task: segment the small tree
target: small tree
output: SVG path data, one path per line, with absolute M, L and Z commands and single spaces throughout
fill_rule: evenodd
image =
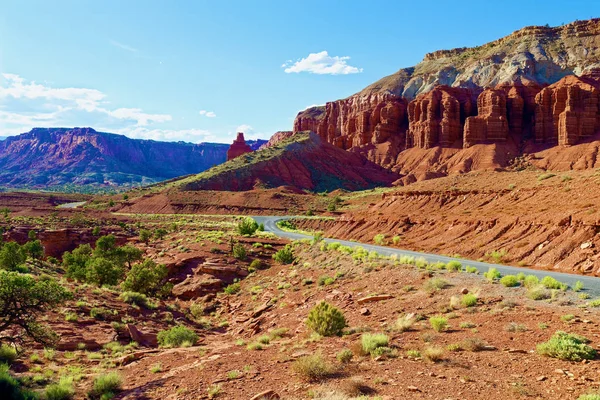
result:
M 252 235 L 258 230 L 259 226 L 257 222 L 252 218 L 250 217 L 245 217 L 238 225 L 238 232 L 242 235 Z
M 27 256 L 34 260 L 39 260 L 43 258 L 44 256 L 44 248 L 40 240 L 32 240 L 23 245 L 23 249 Z
M 87 270 L 86 266 L 92 256 L 93 251 L 89 244 L 84 244 L 79 246 L 71 252 L 67 252 L 63 253 L 63 267 L 65 268 L 67 277 L 81 281 L 86 281 Z
M 141 261 L 143 256 L 143 251 L 135 247 L 130 245 L 120 247 L 117 251 L 117 255 L 114 260 L 117 264 L 122 265 L 126 264 L 131 270 L 133 262 Z
M 4 244 L 0 250 L 0 268 L 10 271 L 14 271 L 18 269 L 26 260 L 26 256 L 25 252 L 19 244 L 15 242 L 9 242 Z
M 168 232 L 166 229 L 162 228 L 159 228 L 155 230 L 154 235 L 156 239 L 160 240 L 164 239 L 164 238 Z
M 40 343 L 47 345 L 53 344 L 57 338 L 56 334 L 39 322 L 42 314 L 63 302 L 70 297 L 70 293 L 56 281 L 50 278 L 44 279 L 37 279 L 30 275 L 6 271 L 0 271 L 0 319 L 0 334 L 6 334 L 10 336 L 11 340 L 20 339 L 22 335 L 27 336 Z M 18 337 L 14 336 L 15 328 L 18 333 Z
M 124 272 L 121 267 L 115 265 L 110 261 L 104 258 L 99 257 L 93 258 L 86 264 L 86 274 L 85 281 L 97 284 L 98 286 L 109 285 L 117 285 Z
M 33 241 L 37 239 L 37 235 L 35 231 L 31 230 L 28 233 L 28 239 L 31 241 Z
M 168 274 L 168 268 L 163 264 L 157 265 L 154 261 L 147 259 L 142 263 L 134 265 L 128 273 L 126 278 L 122 285 L 123 290 L 136 292 L 148 295 L 153 294 L 161 290 L 161 288 Z
M 139 237 L 141 241 L 147 244 L 150 240 L 152 236 L 152 232 L 146 229 L 141 229 L 139 232 Z

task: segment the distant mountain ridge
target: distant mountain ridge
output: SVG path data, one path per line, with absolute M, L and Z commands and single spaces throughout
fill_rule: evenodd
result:
M 226 161 L 226 154 L 229 144 L 211 143 L 162 142 L 151 140 L 132 139 L 122 135 L 95 131 L 91 128 L 34 128 L 30 132 L 0 140 L 0 186 L 38 188 L 42 189 L 72 187 L 81 187 L 89 190 L 116 187 L 127 187 L 158 182 L 180 176 L 198 173 Z M 256 149 L 267 142 L 263 140 L 247 141 L 252 148 Z

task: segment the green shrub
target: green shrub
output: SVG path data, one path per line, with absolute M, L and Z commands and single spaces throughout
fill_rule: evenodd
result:
M 152 237 L 152 233 L 150 230 L 144 229 L 140 229 L 139 234 L 139 238 L 141 242 L 148 243 Z
M 541 280 L 541 284 L 548 289 L 556 289 L 565 290 L 569 287 L 565 284 L 560 282 L 554 278 L 550 276 L 546 276 Z
M 385 236 L 384 234 L 378 234 L 374 236 L 373 241 L 374 243 L 379 245 L 383 245 L 386 243 Z
M 426 360 L 436 363 L 434 362 L 442 361 L 444 352 L 443 348 L 435 346 L 429 346 L 422 351 L 422 355 Z
M 542 285 L 538 284 L 537 286 L 534 286 L 528 289 L 527 296 L 528 297 L 533 300 L 543 300 L 548 299 L 551 297 L 551 293 Z
M 478 269 L 475 267 L 466 265 L 465 270 L 467 273 L 477 274 L 478 273 Z
M 448 271 L 452 271 L 456 272 L 461 271 L 462 267 L 462 264 L 458 261 L 457 261 L 454 260 L 447 263 L 446 263 L 445 267 Z
M 361 346 L 364 353 L 373 354 L 377 349 L 382 347 L 387 348 L 389 344 L 389 337 L 384 334 L 378 334 L 364 333 L 361 337 Z
M 247 253 L 246 249 L 242 244 L 238 243 L 233 246 L 232 253 L 233 257 L 239 260 L 244 261 L 247 259 Z
M 155 308 L 155 306 L 149 302 L 147 296 L 141 293 L 134 292 L 130 291 L 127 291 L 120 294 L 120 299 L 126 303 L 134 304 L 140 307 L 149 308 Z
M 121 286 L 123 290 L 141 293 L 147 295 L 155 294 L 159 292 L 164 293 L 165 281 L 168 274 L 168 268 L 163 264 L 156 264 L 153 260 L 147 259 L 144 262 L 133 265 Z
M 286 245 L 284 248 L 279 250 L 272 256 L 274 260 L 282 264 L 290 264 L 294 262 L 295 258 L 294 256 L 292 247 L 290 245 Z
M 492 267 L 488 271 L 483 274 L 485 278 L 489 280 L 489 281 L 493 281 L 501 278 L 501 274 L 497 269 Z
M 325 286 L 333 284 L 335 281 L 335 279 L 331 277 L 326 276 L 323 276 L 319 277 L 317 282 L 319 286 Z
M 0 394 L 2 399 L 11 400 L 35 400 L 39 397 L 34 393 L 22 388 L 20 382 L 12 376 L 10 375 L 8 365 L 0 363 Z
M 97 376 L 94 380 L 92 389 L 89 393 L 89 396 L 94 399 L 108 399 L 113 398 L 115 394 L 121 390 L 122 384 L 122 380 L 119 374 L 115 372 L 109 372 L 109 373 Z
M 16 348 L 12 346 L 7 344 L 2 344 L 0 347 L 0 363 L 3 363 L 9 365 L 13 363 L 16 359 L 17 357 L 17 353 Z
M 163 330 L 158 333 L 157 338 L 159 344 L 164 347 L 183 347 L 187 344 L 191 345 L 195 345 L 198 339 L 198 335 L 192 330 L 183 326 L 176 326 L 168 330 Z
M 100 257 L 93 257 L 86 265 L 86 270 L 85 281 L 96 284 L 99 286 L 108 285 L 117 285 L 123 274 L 123 269 L 107 259 Z
M 433 329 L 437 332 L 441 332 L 446 330 L 448 326 L 448 322 L 447 318 L 440 316 L 433 316 L 429 318 L 429 321 Z
M 328 363 L 320 353 L 317 354 L 300 357 L 294 362 L 293 368 L 295 372 L 299 374 L 305 379 L 311 382 L 318 382 L 332 375 L 335 371 L 332 365 Z
M 235 282 L 225 287 L 224 292 L 227 294 L 231 295 L 239 293 L 241 289 L 241 286 L 239 282 Z
M 253 268 L 256 270 L 263 270 L 268 268 L 268 265 L 263 261 L 259 259 L 254 259 L 251 263 L 249 267 L 249 268 Z
M 526 278 L 526 275 L 522 272 L 521 272 L 516 275 L 516 276 L 519 282 L 524 282 Z
M 576 281 L 573 287 L 573 291 L 578 292 L 584 289 L 584 286 L 582 282 L 580 281 Z
M 539 279 L 537 276 L 533 275 L 528 275 L 524 278 L 523 283 L 526 288 L 531 288 L 537 286 L 539 283 Z
M 450 285 L 448 282 L 441 278 L 440 278 L 435 277 L 430 279 L 424 283 L 423 287 L 426 291 L 431 292 L 443 289 L 449 287 Z
M 499 250 L 493 251 L 487 254 L 490 258 L 492 258 L 495 263 L 499 264 L 503 262 L 508 253 L 505 249 L 503 249 Z
M 589 393 L 587 394 L 583 394 L 578 397 L 577 400 L 600 400 L 600 394 Z
M 592 347 L 588 345 L 589 341 L 587 338 L 577 335 L 571 334 L 561 331 L 557 331 L 548 341 L 537 345 L 537 352 L 542 355 L 563 360 L 576 361 L 581 361 L 585 359 L 594 359 L 596 356 L 596 351 Z
M 61 377 L 58 383 L 52 384 L 46 387 L 45 394 L 46 400 L 68 400 L 73 398 L 75 394 L 75 390 L 73 384 L 73 379 L 69 377 Z
M 519 279 L 514 275 L 506 275 L 500 279 L 500 282 L 503 286 L 508 287 L 515 287 L 520 285 Z
M 20 270 L 22 265 L 26 262 L 26 254 L 24 249 L 18 243 L 14 242 L 8 242 L 1 246 L 0 247 L 0 269 L 4 269 L 10 271 L 16 271 Z
M 252 235 L 258 230 L 259 226 L 257 222 L 252 218 L 250 217 L 246 217 L 241 221 L 239 222 L 237 227 L 238 231 L 241 235 Z
M 90 316 L 95 319 L 100 320 L 104 320 L 111 315 L 111 314 L 110 310 L 100 307 L 95 307 L 90 309 Z
M 322 301 L 310 310 L 306 323 L 309 328 L 322 336 L 330 336 L 341 335 L 343 328 L 346 327 L 346 320 L 343 314 L 340 310 L 324 301 Z
M 336 357 L 339 362 L 343 364 L 346 364 L 350 362 L 353 357 L 353 354 L 351 350 L 347 349 L 343 349 L 337 353 Z
M 472 307 L 476 305 L 478 300 L 477 296 L 473 294 L 469 293 L 466 294 L 461 297 L 461 302 L 463 306 L 468 307 Z

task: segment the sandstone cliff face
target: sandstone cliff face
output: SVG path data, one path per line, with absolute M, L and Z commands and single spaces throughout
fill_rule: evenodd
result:
M 228 161 L 240 156 L 240 155 L 252 152 L 252 148 L 246 143 L 243 132 L 238 132 L 236 138 L 232 144 L 227 151 L 227 159 Z
M 600 81 L 586 76 L 582 77 L 570 76 L 563 79 L 555 84 L 545 88 L 535 97 L 536 106 L 535 117 L 536 115 L 535 136 L 536 142 L 556 143 L 563 145 L 575 145 L 582 139 L 588 138 L 596 133 L 600 128 Z
M 294 131 L 310 130 L 337 147 L 362 154 L 372 161 L 396 171 L 405 170 L 404 160 L 411 159 L 400 154 L 411 149 L 454 148 L 470 148 L 477 145 L 511 142 L 511 149 L 523 149 L 522 143 L 532 139 L 545 146 L 557 144 L 572 145 L 599 132 L 598 112 L 598 91 L 600 79 L 600 18 L 587 21 L 579 21 L 559 27 L 526 27 L 506 37 L 479 47 L 436 51 L 426 55 L 423 61 L 414 67 L 403 69 L 374 83 L 355 95 L 300 112 L 295 120 Z M 502 162 L 482 163 L 492 168 L 505 167 L 506 157 L 491 157 Z M 448 170 L 447 158 L 440 157 L 436 171 Z M 475 164 L 463 157 L 464 165 Z

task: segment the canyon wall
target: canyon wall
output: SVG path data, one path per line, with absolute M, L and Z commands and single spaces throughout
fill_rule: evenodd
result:
M 455 158 L 457 151 L 480 145 L 509 143 L 518 152 L 528 140 L 541 146 L 574 145 L 590 138 L 600 131 L 600 18 L 587 21 L 579 21 L 559 27 L 526 27 L 506 37 L 479 47 L 437 51 L 426 55 L 423 61 L 414 67 L 403 69 L 371 85 L 360 92 L 345 99 L 329 102 L 324 106 L 310 108 L 299 113 L 294 123 L 294 132 L 310 130 L 337 147 L 359 153 L 384 167 L 401 170 L 407 156 L 400 153 L 438 148 L 457 149 L 443 153 Z

